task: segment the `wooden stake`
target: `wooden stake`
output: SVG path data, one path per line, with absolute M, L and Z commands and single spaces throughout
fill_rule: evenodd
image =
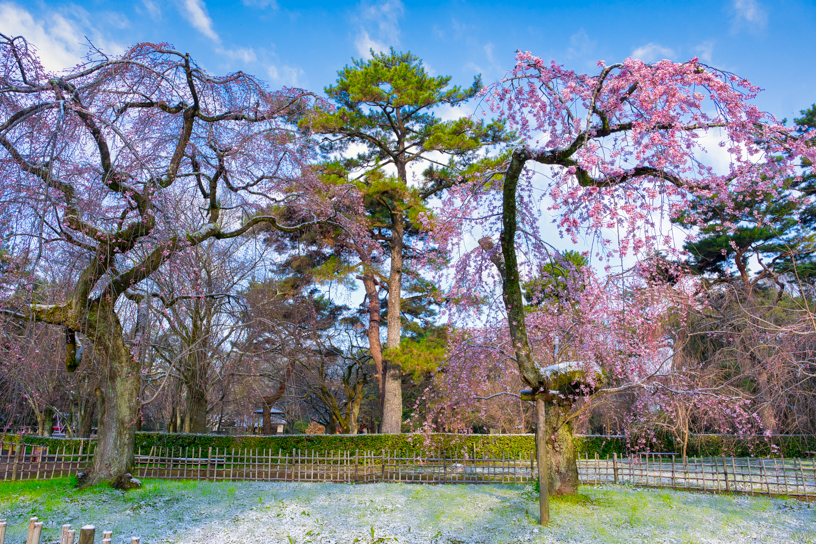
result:
M 33 527 L 33 531 L 31 531 L 29 535 L 29 539 L 31 544 L 40 544 L 41 532 L 42 532 L 43 522 L 36 522 Z
M 28 527 L 26 544 L 32 544 L 32 542 L 34 527 L 39 519 L 36 517 L 32 517 L 29 521 L 29 525 Z
M 95 527 L 92 525 L 86 525 L 88 526 L 83 526 L 80 530 L 79 540 L 78 544 L 93 544 L 95 535 Z
M 74 544 L 76 531 L 74 530 L 68 530 L 67 535 L 66 544 Z
M 71 524 L 67 524 L 62 526 L 61 533 L 60 544 L 67 544 L 68 533 L 71 528 Z M 73 544 L 73 542 L 69 543 Z
M 0 520 L 0 544 L 4 544 L 5 539 L 6 525 L 7 525 L 5 520 Z

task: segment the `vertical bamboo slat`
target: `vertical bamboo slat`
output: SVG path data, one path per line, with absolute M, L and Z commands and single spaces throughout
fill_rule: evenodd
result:
M 12 470 L 12 481 L 15 481 L 17 478 L 17 471 L 21 454 L 21 451 L 24 458 L 25 454 L 25 445 L 21 445 L 16 448 L 16 452 L 13 469 Z

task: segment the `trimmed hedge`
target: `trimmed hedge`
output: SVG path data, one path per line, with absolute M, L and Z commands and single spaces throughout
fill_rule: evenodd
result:
M 364 451 L 369 450 L 412 451 L 425 450 L 475 454 L 496 457 L 524 454 L 534 451 L 534 438 L 533 434 L 515 435 L 469 435 L 436 433 L 431 435 L 417 434 L 393 434 L 325 435 L 229 436 L 209 434 L 195 434 L 140 432 L 136 434 L 136 446 L 144 455 L 152 448 L 185 448 L 206 450 L 211 447 L 222 449 L 256 449 L 289 452 L 294 450 L 311 451 Z M 808 457 L 810 452 L 816 452 L 816 437 L 791 435 L 747 438 L 719 435 L 696 435 L 689 440 L 688 456 L 761 456 Z M 619 436 L 575 435 L 575 449 L 579 455 L 593 457 L 596 453 L 602 458 L 615 453 L 622 455 L 628 452 L 627 439 Z M 84 449 L 88 448 L 88 440 L 12 435 L 5 436 L 6 442 L 19 442 L 21 438 L 27 443 L 47 446 L 51 448 L 73 447 L 79 450 L 80 442 L 85 442 Z M 681 445 L 667 435 L 646 441 L 647 449 L 653 452 L 681 452 Z
M 417 451 L 422 450 L 454 452 L 465 452 L 489 455 L 515 455 L 522 452 L 527 453 L 534 449 L 534 435 L 468 435 L 439 433 L 426 436 L 421 434 L 312 435 L 236 436 L 152 433 L 136 433 L 136 445 L 143 453 L 153 447 L 174 448 L 191 448 L 206 450 L 210 447 L 224 449 L 256 449 L 289 452 L 294 450 L 309 451 L 379 451 L 383 450 L 398 451 Z

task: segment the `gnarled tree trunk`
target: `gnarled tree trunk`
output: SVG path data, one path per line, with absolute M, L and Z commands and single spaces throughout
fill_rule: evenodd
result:
M 91 472 L 88 479 L 89 485 L 107 481 L 117 483 L 123 475 L 131 470 L 134 462 L 135 427 L 139 412 L 141 377 L 139 365 L 124 342 L 122 325 L 113 309 L 100 305 L 96 312 L 90 312 L 88 319 L 88 336 L 100 354 L 104 366 L 101 386 L 102 394 L 98 408 L 99 412 L 98 439 Z
M 549 460 L 548 475 L 548 491 L 550 495 L 575 495 L 578 491 L 579 479 L 576 454 L 574 444 L 572 427 L 569 422 L 564 423 L 563 409 L 551 403 L 547 403 L 546 433 L 548 437 L 548 456 Z

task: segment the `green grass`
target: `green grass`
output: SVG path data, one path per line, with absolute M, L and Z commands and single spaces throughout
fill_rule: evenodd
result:
M 531 486 L 493 485 L 454 485 L 438 486 L 387 484 L 360 485 L 145 480 L 142 488 L 124 493 L 104 485 L 78 489 L 73 477 L 47 481 L 0 482 L 0 518 L 9 520 L 7 542 L 22 543 L 29 516 L 37 516 L 45 523 L 42 542 L 56 541 L 58 528 L 65 522 L 77 527 L 92 522 L 100 530 L 113 530 L 117 537 L 140 535 L 144 544 L 168 541 L 188 544 L 206 541 L 220 542 L 221 534 L 245 531 L 244 541 L 287 542 L 287 535 L 299 544 L 328 538 L 336 542 L 416 542 L 453 543 L 460 542 L 508 543 L 529 542 L 589 543 L 668 542 L 676 543 L 791 542 L 816 544 L 816 517 L 808 506 L 798 501 L 730 495 L 708 495 L 656 489 L 635 489 L 628 486 L 582 486 L 578 495 L 550 498 L 552 524 L 545 529 L 538 526 L 538 499 Z

